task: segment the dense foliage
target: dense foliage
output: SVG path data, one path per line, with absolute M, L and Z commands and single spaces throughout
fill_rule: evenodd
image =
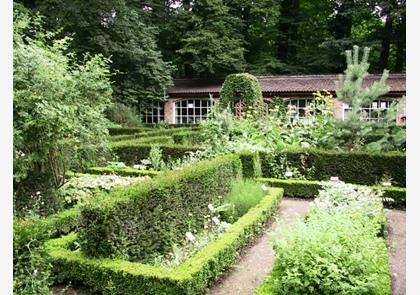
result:
M 391 289 L 386 242 L 382 237 L 378 237 L 383 228 L 385 220 L 381 201 L 371 190 L 364 188 L 359 188 L 339 182 L 325 184 L 318 197 L 313 203 L 305 222 L 300 221 L 290 227 L 273 234 L 274 248 L 276 252 L 277 260 L 270 276 L 266 282 L 256 294 L 339 294 L 343 293 L 360 294 L 391 294 Z
M 405 71 L 405 43 L 406 1 L 387 0 L 383 1 L 373 0 L 364 1 L 354 0 L 336 1 L 326 0 L 313 1 L 307 0 L 266 0 L 254 1 L 232 0 L 164 1 L 154 0 L 144 1 L 110 0 L 95 2 L 90 1 L 18 0 L 26 6 L 45 15 L 49 28 L 63 27 L 62 36 L 73 35 L 72 49 L 81 57 L 84 52 L 101 53 L 112 60 L 111 67 L 120 73 L 113 77 L 115 97 L 130 103 L 135 103 L 139 100 L 144 103 L 163 98 L 165 88 L 170 84 L 171 64 L 176 68 L 173 77 L 223 77 L 231 73 L 246 71 L 257 74 L 300 73 L 338 73 L 344 71 L 346 64 L 342 52 L 355 44 L 373 48 L 370 60 L 373 72 L 382 72 L 386 67 L 393 72 Z
M 88 202 L 83 205 L 79 230 L 80 244 L 84 253 L 91 256 L 100 257 L 116 257 L 123 258 L 133 261 L 149 261 L 158 255 L 165 254 L 170 251 L 173 244 L 183 239 L 186 232 L 196 232 L 205 224 L 205 216 L 210 213 L 208 207 L 209 203 L 216 206 L 222 203 L 224 197 L 229 192 L 231 183 L 241 175 L 241 163 L 237 155 L 229 155 L 209 161 L 205 161 L 179 171 L 163 174 L 141 184 L 113 190 L 98 201 Z
M 263 113 L 263 99 L 261 87 L 256 77 L 250 74 L 246 73 L 242 73 L 240 74 L 232 74 L 227 76 L 222 86 L 218 108 L 219 110 L 223 110 L 227 108 L 233 109 L 236 108 L 236 103 L 242 103 L 243 105 L 241 109 L 242 114 L 238 115 L 245 115 L 249 111 L 255 111 L 254 115 L 259 115 Z
M 282 197 L 282 189 L 269 189 L 269 194 L 258 204 L 226 230 L 225 234 L 218 239 L 213 241 L 179 266 L 170 269 L 121 260 L 104 258 L 94 259 L 87 257 L 80 251 L 72 251 L 72 246 L 77 240 L 77 235 L 73 233 L 61 238 L 48 241 L 46 247 L 54 267 L 58 281 L 69 279 L 76 281 L 82 281 L 98 290 L 111 294 L 123 294 L 128 295 L 141 293 L 146 295 L 165 294 L 169 295 L 188 294 L 202 294 L 210 284 L 222 276 L 226 269 L 234 264 L 241 248 L 260 231 L 267 219 L 275 212 Z
M 405 147 L 405 129 L 396 125 L 398 108 L 397 102 L 393 102 L 388 110 L 383 110 L 379 107 L 373 111 L 373 116 L 379 116 L 381 120 L 370 122 L 366 120 L 367 115 L 363 108 L 371 106 L 373 101 L 378 99 L 385 94 L 389 92 L 389 86 L 385 85 L 388 77 L 388 71 L 384 70 L 383 74 L 380 80 L 367 87 L 364 82 L 368 74 L 369 65 L 368 60 L 370 49 L 365 47 L 362 58 L 359 62 L 359 47 L 355 45 L 353 51 L 346 51 L 347 63 L 347 68 L 344 75 L 339 75 L 339 79 L 336 83 L 336 88 L 337 98 L 351 106 L 351 110 L 347 112 L 343 122 L 338 122 L 339 132 L 347 139 L 343 146 L 349 149 L 386 150 L 391 150 Z M 366 143 L 366 137 L 372 134 L 380 134 L 382 135 L 378 140 Z
M 38 199 L 52 195 L 54 190 L 64 184 L 64 173 L 71 168 L 78 168 L 100 161 L 107 152 L 107 122 L 103 113 L 111 98 L 112 91 L 109 79 L 110 75 L 107 59 L 99 55 L 85 55 L 81 63 L 76 62 L 72 54 L 66 53 L 70 39 L 51 39 L 52 34 L 42 30 L 42 20 L 38 17 L 31 17 L 19 4 L 15 8 L 14 21 L 14 97 L 13 103 L 14 145 L 14 178 L 15 208 L 18 213 L 23 213 L 35 206 Z M 55 201 L 50 197 L 39 202 L 43 207 L 35 213 L 48 214 L 50 210 L 47 206 L 53 207 Z

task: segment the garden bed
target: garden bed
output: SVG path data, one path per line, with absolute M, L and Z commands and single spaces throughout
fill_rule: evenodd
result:
M 238 250 L 253 237 L 276 209 L 283 195 L 283 190 L 278 188 L 269 188 L 269 194 L 262 199 L 259 204 L 252 208 L 229 228 L 217 239 L 210 243 L 179 266 L 174 268 L 164 268 L 120 259 L 98 258 L 90 258 L 78 250 L 72 252 L 71 247 L 78 238 L 77 234 L 73 233 L 61 238 L 48 241 L 45 245 L 59 282 L 68 279 L 81 281 L 90 286 L 105 293 L 120 294 L 201 294 L 210 283 L 220 277 L 226 269 L 235 262 Z
M 313 180 L 289 179 L 263 178 L 257 178 L 257 181 L 259 181 L 273 187 L 280 187 L 284 189 L 284 195 L 288 197 L 311 198 L 315 198 L 322 186 L 322 182 Z M 385 206 L 389 208 L 405 208 L 406 204 L 406 189 L 401 187 L 387 186 L 375 185 L 377 186 L 369 186 L 369 188 L 375 191 L 382 191 L 383 193 L 382 199 Z

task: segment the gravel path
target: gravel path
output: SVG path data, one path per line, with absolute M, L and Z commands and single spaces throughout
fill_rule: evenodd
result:
M 386 228 L 387 234 L 387 238 L 390 250 L 389 249 L 390 264 L 391 278 L 393 295 L 402 295 L 406 294 L 406 212 L 399 210 L 386 210 L 385 215 L 386 213 L 387 224 Z
M 261 284 L 264 278 L 272 269 L 275 260 L 275 256 L 270 242 L 267 233 L 280 225 L 284 226 L 293 221 L 304 216 L 309 207 L 309 201 L 296 199 L 284 198 L 276 215 L 277 219 L 262 236 L 259 237 L 252 246 L 244 250 L 240 259 L 235 265 L 232 270 L 223 277 L 208 291 L 207 295 L 239 295 L 253 294 L 255 289 Z

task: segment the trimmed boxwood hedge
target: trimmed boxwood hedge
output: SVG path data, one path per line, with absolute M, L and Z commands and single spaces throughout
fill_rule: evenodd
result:
M 124 260 L 101 258 L 93 258 L 85 256 L 82 252 L 68 250 L 78 238 L 74 233 L 58 239 L 51 240 L 46 243 L 47 252 L 54 267 L 54 271 L 58 281 L 73 280 L 80 281 L 106 294 L 122 294 L 126 295 L 139 294 L 150 295 L 158 294 L 177 295 L 181 294 L 188 295 L 203 293 L 209 284 L 221 277 L 228 267 L 234 264 L 238 255 L 238 250 L 253 237 L 257 234 L 267 219 L 275 212 L 284 192 L 277 188 L 269 188 L 269 194 L 262 199 L 259 204 L 251 209 L 228 229 L 221 237 L 210 243 L 179 266 L 174 268 L 167 269 Z
M 148 176 L 153 177 L 161 173 L 162 172 L 151 170 L 142 170 L 131 168 L 121 168 L 101 167 L 91 167 L 85 170 L 86 175 L 87 174 L 91 174 L 104 175 L 113 174 L 121 176 Z
M 247 152 L 243 152 L 239 154 L 242 164 L 243 176 L 247 178 L 257 178 L 262 176 L 260 157 L 259 157 L 258 153 Z
M 122 142 L 116 142 L 111 145 L 112 149 L 114 153 L 118 156 L 119 160 L 129 165 L 138 164 L 140 160 L 148 158 L 149 156 L 151 145 L 142 143 L 137 143 L 134 141 L 126 141 Z M 193 146 L 177 145 L 161 145 L 163 159 L 166 161 L 170 159 L 176 159 L 181 158 L 189 152 L 194 152 L 202 148 L 201 147 Z
M 193 145 L 201 145 L 205 139 L 203 133 L 200 131 L 185 131 L 171 135 L 175 144 L 181 144 L 186 145 L 184 144 Z
M 186 132 L 195 132 L 199 130 L 200 129 L 195 128 L 191 128 L 183 127 L 183 128 L 161 129 L 155 129 L 143 130 L 142 132 L 138 133 L 122 135 L 110 136 L 110 140 L 113 141 L 131 140 L 134 139 L 142 139 L 150 137 L 161 136 L 174 136 L 174 135 Z
M 128 135 L 143 132 L 157 132 L 166 130 L 168 132 L 170 131 L 175 132 L 179 131 L 181 129 L 195 129 L 199 128 L 199 125 L 195 124 L 176 124 L 169 125 L 164 128 L 160 128 L 155 125 L 151 124 L 145 124 L 144 126 L 140 127 L 108 127 L 109 135 L 113 136 L 120 135 Z
M 264 177 L 276 177 L 272 167 L 273 163 L 279 163 L 282 157 L 286 157 L 289 166 L 298 168 L 302 174 L 308 179 L 319 180 L 329 180 L 331 176 L 338 176 L 342 181 L 356 184 L 373 185 L 379 182 L 384 175 L 391 177 L 396 186 L 405 187 L 406 183 L 406 158 L 405 153 L 399 152 L 378 152 L 356 151 L 315 150 L 284 150 L 268 154 L 264 153 L 260 153 L 262 169 L 262 173 Z M 313 167 L 312 175 L 307 175 L 308 168 Z M 306 170 L 302 165 L 302 156 L 306 161 Z
M 225 196 L 229 192 L 231 183 L 238 177 L 242 177 L 241 163 L 238 155 L 226 155 L 207 161 L 203 161 L 179 171 L 170 171 L 159 175 L 138 185 L 134 185 L 115 189 L 92 202 L 87 201 L 81 208 L 81 220 L 79 230 L 80 243 L 84 252 L 88 255 L 99 257 L 122 257 L 134 261 L 145 261 L 159 254 L 165 254 L 171 250 L 172 244 L 176 243 L 183 239 L 186 232 L 201 229 L 204 225 L 206 220 L 205 216 L 209 214 L 208 204 L 219 205 L 223 202 L 221 196 Z
M 276 187 L 280 187 L 284 189 L 284 195 L 289 197 L 310 198 L 314 198 L 318 193 L 321 188 L 321 185 L 319 181 L 308 180 L 292 179 L 261 178 L 257 178 L 257 181 L 268 184 L 269 186 Z M 383 202 L 386 207 L 391 208 L 405 208 L 406 204 L 406 189 L 398 187 L 376 186 L 369 186 L 370 189 L 376 190 L 380 190 L 384 192 L 383 198 Z M 388 200 L 390 199 L 394 201 Z

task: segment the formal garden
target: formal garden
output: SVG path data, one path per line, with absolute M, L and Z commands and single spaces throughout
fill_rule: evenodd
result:
M 23 7 L 16 6 L 14 24 L 14 257 L 14 294 L 355 294 L 397 294 L 391 258 L 395 245 L 389 242 L 390 212 L 404 212 L 406 201 L 406 182 L 405 127 L 397 124 L 397 115 L 404 111 L 403 106 L 394 101 L 379 121 L 369 121 L 363 108 L 390 91 L 387 85 L 388 71 L 384 70 L 381 79 L 366 87 L 364 81 L 368 74 L 370 49 L 356 46 L 345 52 L 347 63 L 345 71 L 336 77 L 335 98 L 352 106 L 342 121 L 334 117 L 333 94 L 320 88 L 301 118 L 295 108 L 287 106 L 281 98 L 274 99 L 266 111 L 260 85 L 254 75 L 247 73 L 232 73 L 224 81 L 218 105 L 210 96 L 211 104 L 208 118 L 197 124 L 174 125 L 140 123 L 140 117 L 130 108 L 113 102 L 111 60 L 99 54 L 86 54 L 81 61 L 69 52 L 69 39 L 55 39 L 54 33 L 42 30 L 43 19 L 29 16 Z M 286 223 L 282 218 L 284 206 L 296 201 L 307 205 L 300 217 Z M 250 257 L 256 261 L 268 253 L 273 256 L 270 263 L 260 262 L 267 270 L 257 267 L 246 270 L 236 266 Z M 257 274 L 258 281 L 234 279 L 237 271 Z M 261 238 L 269 241 L 268 248 L 252 254 L 252 249 L 261 243 Z M 244 104 L 239 116 L 234 114 L 232 106 L 238 99 Z M 248 291 L 233 291 L 232 285 L 250 285 Z

